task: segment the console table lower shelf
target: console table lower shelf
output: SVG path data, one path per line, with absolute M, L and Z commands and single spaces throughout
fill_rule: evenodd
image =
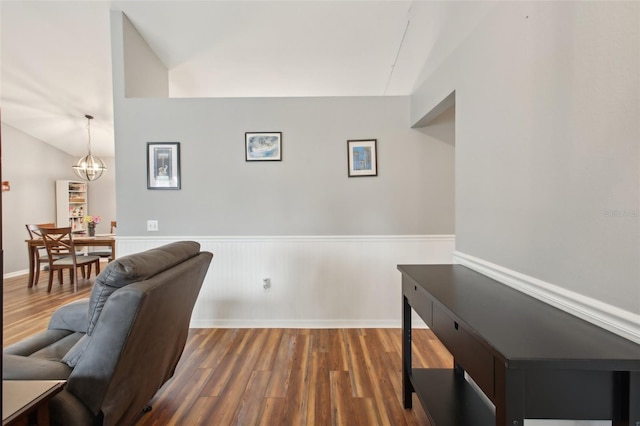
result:
M 459 374 L 453 369 L 439 369 L 431 368 L 417 369 L 413 368 L 410 377 L 411 383 L 431 422 L 437 425 L 460 425 L 491 426 L 495 425 L 495 416 L 493 410 L 479 395 L 465 379 L 463 374 Z

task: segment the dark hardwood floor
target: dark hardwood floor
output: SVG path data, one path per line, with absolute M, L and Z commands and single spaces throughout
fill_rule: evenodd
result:
M 404 410 L 401 399 L 401 329 L 192 329 L 183 355 L 174 376 L 150 402 L 153 409 L 140 417 L 137 425 L 399 425 L 429 425 L 428 419 L 414 394 L 414 409 Z M 47 273 L 43 272 L 38 286 L 28 290 L 25 276 L 4 280 L 3 345 L 9 345 L 46 328 L 51 313 L 60 305 L 89 295 L 93 280 L 80 280 L 78 293 L 74 293 L 68 281 L 62 286 L 55 284 L 51 293 L 46 292 Z M 451 367 L 452 358 L 428 330 L 417 329 L 413 331 L 413 362 L 415 367 Z

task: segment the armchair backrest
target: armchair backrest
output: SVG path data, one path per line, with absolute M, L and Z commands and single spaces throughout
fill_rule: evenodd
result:
M 163 384 L 172 376 L 186 343 L 192 311 L 213 255 L 208 252 L 199 252 L 199 244 L 197 252 L 178 263 L 156 274 L 148 268 L 149 253 L 157 249 L 141 253 L 131 262 L 113 266 L 115 270 L 126 270 L 125 266 L 137 268 L 136 274 L 142 273 L 140 280 L 128 283 L 112 292 L 104 302 L 91 333 L 85 336 L 84 349 L 68 379 L 67 390 L 78 397 L 96 415 L 102 412 L 104 425 L 131 423 Z M 110 264 L 99 277 L 110 283 L 102 274 L 109 273 Z M 154 257 L 162 256 L 162 252 L 156 252 Z M 181 253 L 182 246 L 176 250 Z

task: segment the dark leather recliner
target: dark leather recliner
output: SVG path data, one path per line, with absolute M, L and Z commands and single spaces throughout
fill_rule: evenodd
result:
M 183 241 L 117 259 L 110 263 L 96 279 L 90 298 L 70 303 L 58 309 L 52 316 L 47 330 L 4 349 L 3 358 L 3 380 L 68 380 L 64 390 L 53 398 L 50 405 L 52 423 L 66 426 L 99 424 L 120 425 L 133 423 L 158 390 L 173 374 L 185 346 L 192 311 L 212 258 L 213 254 L 201 251 L 198 242 Z

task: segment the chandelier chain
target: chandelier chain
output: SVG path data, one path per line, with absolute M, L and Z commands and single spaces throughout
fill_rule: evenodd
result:
M 90 156 L 92 154 L 91 145 L 91 130 L 90 132 L 91 121 L 93 118 L 93 117 L 89 115 L 85 115 L 88 121 L 87 125 L 88 139 L 88 152 Z

